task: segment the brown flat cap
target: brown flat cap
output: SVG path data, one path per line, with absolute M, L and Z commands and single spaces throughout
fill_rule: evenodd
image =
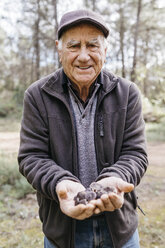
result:
M 105 37 L 107 37 L 109 34 L 109 30 L 106 24 L 101 15 L 98 14 L 92 11 L 86 10 L 78 10 L 74 11 L 68 12 L 62 16 L 59 26 L 58 31 L 58 39 L 59 39 L 64 31 L 71 27 L 81 23 L 88 23 L 92 24 L 98 28 L 102 31 Z

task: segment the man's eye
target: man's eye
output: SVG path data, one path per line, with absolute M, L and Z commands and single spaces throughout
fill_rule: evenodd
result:
M 71 45 L 70 47 L 71 49 L 74 48 L 72 49 L 77 48 L 80 46 L 77 44 L 73 45 Z
M 78 51 L 76 50 L 80 47 L 78 46 L 80 45 L 77 44 L 69 46 L 69 50 L 72 51 Z
M 98 49 L 98 46 L 95 44 L 89 44 L 88 48 L 89 46 L 89 50 L 90 49 L 93 51 Z

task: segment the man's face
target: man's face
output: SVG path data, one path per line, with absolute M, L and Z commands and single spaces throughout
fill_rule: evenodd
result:
M 68 30 L 63 34 L 62 39 L 62 48 L 59 52 L 60 60 L 64 69 L 64 71 L 71 81 L 80 86 L 91 85 L 95 80 L 99 74 L 105 61 L 106 54 L 106 50 L 104 40 L 104 36 L 102 32 L 93 25 L 85 24 L 81 24 L 81 25 L 73 27 Z

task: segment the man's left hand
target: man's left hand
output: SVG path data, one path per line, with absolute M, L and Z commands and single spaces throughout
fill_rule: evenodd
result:
M 126 182 L 119 178 L 115 177 L 107 177 L 96 182 L 100 184 L 104 187 L 115 187 L 116 189 L 116 193 L 112 192 L 111 192 L 107 194 L 103 194 L 100 199 L 94 200 L 90 202 L 93 204 L 95 204 L 96 208 L 94 212 L 96 214 L 97 214 L 104 211 L 113 211 L 122 207 L 124 202 L 124 193 L 126 193 L 130 192 L 134 189 L 134 185 Z

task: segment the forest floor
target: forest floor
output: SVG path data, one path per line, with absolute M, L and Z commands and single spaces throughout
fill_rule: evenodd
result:
M 147 172 L 143 178 L 139 187 L 137 187 L 138 203 L 145 213 L 145 217 L 138 209 L 139 219 L 139 227 L 141 248 L 164 248 L 165 240 L 164 231 L 165 233 L 165 202 L 164 198 L 165 190 L 165 143 L 153 142 L 155 143 L 148 143 L 149 165 Z M 16 199 L 10 194 L 4 196 L 3 192 L 0 190 L 0 248 L 43 248 L 43 237 L 41 224 L 38 215 L 38 209 L 35 194 L 29 194 L 24 198 L 20 199 Z M 12 154 L 16 157 L 19 144 L 19 136 L 18 132 L 11 132 L 7 131 L 5 132 L 0 132 L 0 148 L 1 154 L 9 156 Z

